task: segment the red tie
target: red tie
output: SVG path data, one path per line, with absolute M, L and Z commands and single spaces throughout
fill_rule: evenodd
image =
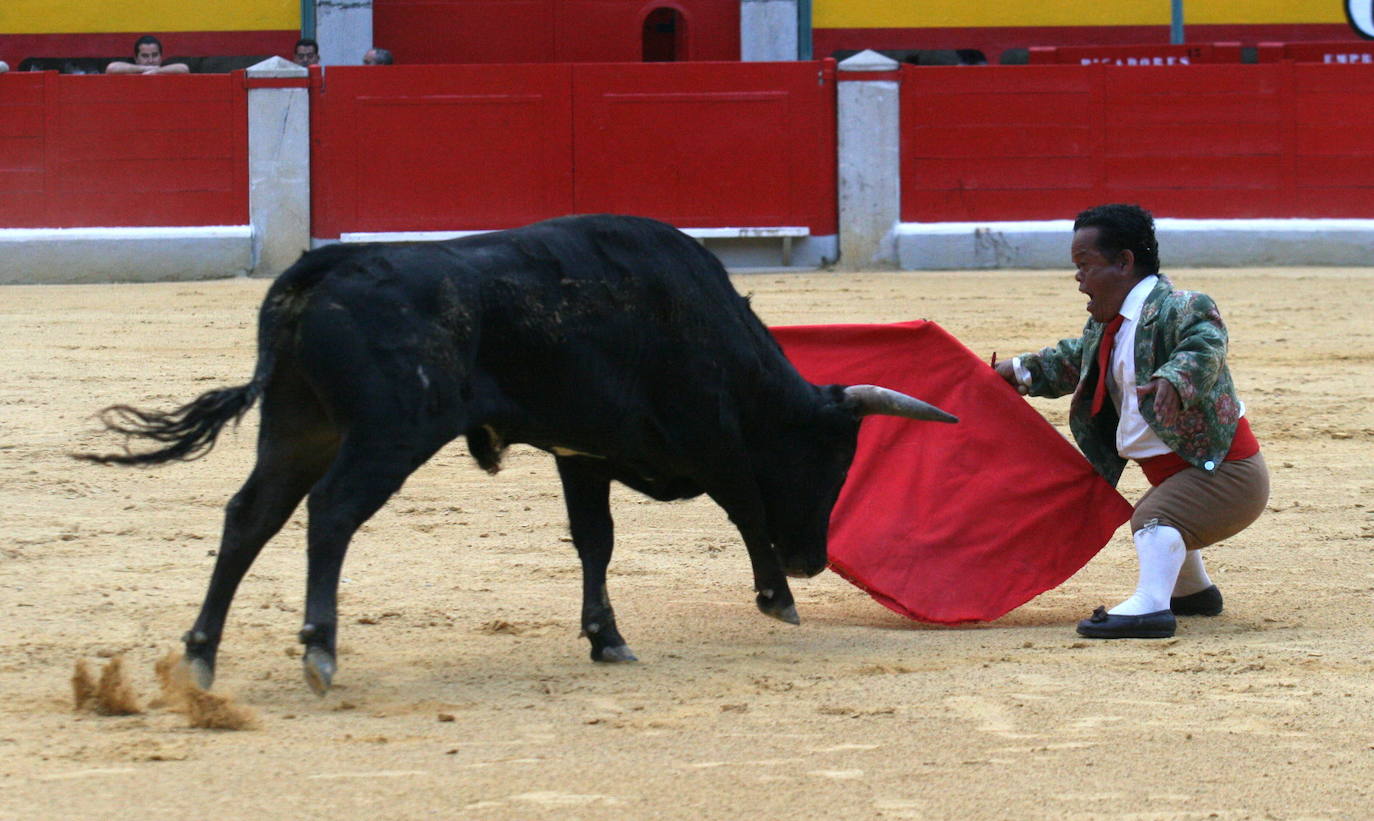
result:
M 1122 315 L 1118 314 L 1106 325 L 1098 353 L 1098 381 L 1094 393 L 1091 412 L 1094 416 L 1101 410 L 1107 391 L 1107 381 L 1110 368 L 1111 355 L 1116 334 L 1124 319 Z

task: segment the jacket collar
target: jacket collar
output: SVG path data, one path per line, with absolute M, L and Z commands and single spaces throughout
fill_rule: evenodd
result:
M 1139 321 L 1141 314 L 1141 309 L 1146 299 L 1152 293 L 1157 280 L 1157 275 L 1148 275 L 1137 282 L 1125 298 L 1119 312 L 1128 321 Z
M 1140 311 L 1138 322 L 1140 326 L 1148 325 L 1154 322 L 1165 299 L 1174 289 L 1172 282 L 1165 275 L 1160 273 L 1154 287 L 1146 297 Z

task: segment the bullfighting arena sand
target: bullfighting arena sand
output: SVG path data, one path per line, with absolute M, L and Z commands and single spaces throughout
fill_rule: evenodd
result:
M 7 287 L 0 291 L 0 478 L 0 819 L 69 818 L 809 818 L 1362 819 L 1374 816 L 1374 328 L 1374 269 L 1176 271 L 1176 283 L 1215 295 L 1231 328 L 1233 370 L 1273 472 L 1273 500 L 1256 526 L 1205 554 L 1228 603 L 1220 618 L 1183 620 L 1174 640 L 1094 643 L 1074 636 L 1074 621 L 1130 593 L 1136 565 L 1126 528 L 1076 577 L 994 623 L 950 628 L 906 622 L 833 574 L 793 583 L 803 624 L 791 628 L 755 612 L 745 551 L 721 512 L 705 500 L 666 505 L 615 491 L 618 544 L 609 584 L 623 630 L 640 664 L 595 666 L 578 632 L 579 572 L 550 458 L 516 449 L 495 479 L 479 471 L 457 442 L 439 454 L 358 535 L 343 571 L 338 687 L 320 700 L 302 682 L 298 645 L 304 582 L 302 513 L 268 546 L 238 593 L 221 652 L 217 689 L 251 717 L 242 731 L 194 728 L 180 703 L 160 696 L 154 667 L 192 622 L 214 560 L 223 505 L 250 469 L 257 410 L 206 459 L 147 471 L 69 461 L 67 451 L 113 447 L 91 415 L 114 401 L 168 407 L 211 387 L 247 381 L 255 356 L 255 310 L 268 283 L 242 280 L 150 285 Z M 749 274 L 735 279 L 768 324 L 935 320 L 983 356 L 1024 351 L 1077 332 L 1085 311 L 1067 271 L 867 274 Z M 116 717 L 74 708 L 72 672 L 83 660 L 93 677 L 121 657 L 126 706 L 143 712 Z M 1067 399 L 1035 403 L 1063 431 Z M 1145 485 L 1134 467 L 1121 486 L 1133 500 Z

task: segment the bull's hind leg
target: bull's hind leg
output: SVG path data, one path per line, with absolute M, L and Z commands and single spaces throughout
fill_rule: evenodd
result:
M 264 545 L 279 531 L 313 484 L 321 477 L 338 449 L 338 438 L 306 384 L 293 375 L 290 363 L 283 363 L 264 393 L 256 463 L 251 475 L 226 507 L 225 525 L 213 575 L 197 620 L 185 637 L 185 662 L 195 681 L 205 689 L 213 683 L 217 652 L 229 608 L 236 589 Z
M 420 448 L 404 431 L 370 429 L 365 437 L 353 434 L 346 438 L 332 467 L 311 491 L 308 503 L 308 571 L 305 621 L 299 637 L 305 647 L 304 672 L 307 683 L 318 696 L 326 694 L 336 670 L 337 613 L 337 593 L 343 561 L 353 535 L 401 486 L 413 470 L 425 461 L 437 446 Z
M 285 523 L 318 474 L 260 459 L 244 485 L 227 505 L 224 529 L 215 566 L 201 610 L 192 628 L 185 636 L 185 662 L 196 684 L 207 690 L 213 683 L 216 657 L 229 607 L 238 585 L 265 544 Z
M 557 462 L 569 517 L 570 529 L 583 569 L 582 633 L 591 643 L 591 657 L 593 661 L 618 662 L 637 660 L 617 630 L 614 614 L 606 589 L 606 573 L 613 550 L 613 522 L 609 507 L 609 480 L 588 470 L 573 459 L 559 457 Z

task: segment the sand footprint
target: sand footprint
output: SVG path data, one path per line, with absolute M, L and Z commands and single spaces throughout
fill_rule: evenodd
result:
M 959 717 L 980 723 L 977 730 L 1010 737 L 1028 737 L 1032 734 L 1017 733 L 1014 719 L 1011 712 L 1006 706 L 978 696 L 955 696 L 944 699 L 949 710 Z
M 597 805 L 604 806 L 612 806 L 624 804 L 622 800 L 612 796 L 597 794 L 577 794 L 554 791 L 537 791 L 511 795 L 509 800 L 526 802 L 548 807 L 573 807 Z

